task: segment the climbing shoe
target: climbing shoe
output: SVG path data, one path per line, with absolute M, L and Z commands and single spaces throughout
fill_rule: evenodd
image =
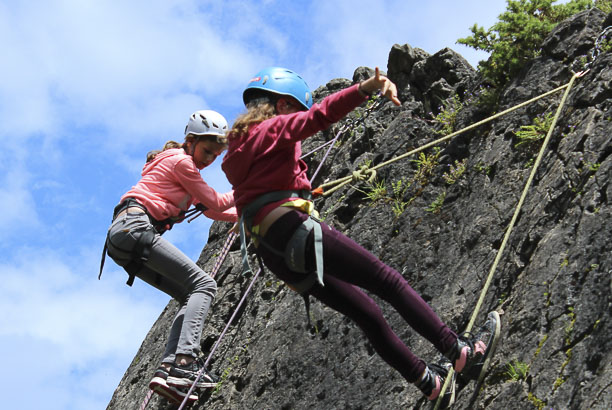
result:
M 149 388 L 159 395 L 175 403 L 182 403 L 187 395 L 187 393 L 182 391 L 178 388 L 167 384 L 168 372 L 161 367 L 156 370 L 152 379 L 149 384 Z M 192 394 L 188 396 L 187 402 L 190 404 L 198 400 L 198 395 Z
M 207 388 L 216 387 L 219 378 L 208 372 L 199 359 L 197 359 L 192 362 L 184 366 L 174 364 L 171 368 L 167 380 L 168 385 L 178 387 L 191 387 L 197 379 L 196 388 Z
M 428 364 L 422 379 L 415 383 L 415 384 L 430 401 L 437 401 L 451 366 L 450 362 L 445 362 L 441 364 Z M 454 376 L 448 385 L 443 398 L 439 407 L 439 409 L 444 409 L 450 406 L 454 403 L 455 397 Z
M 464 379 L 481 381 L 488 367 L 490 360 L 493 356 L 500 333 L 500 319 L 499 315 L 495 310 L 488 314 L 487 320 L 476 335 L 459 336 L 456 344 L 445 356 L 451 361 L 456 372 Z
M 150 383 L 150 388 L 152 388 L 151 385 L 163 384 L 167 384 L 166 383 L 168 376 L 168 372 L 161 366 L 156 369 L 153 378 Z

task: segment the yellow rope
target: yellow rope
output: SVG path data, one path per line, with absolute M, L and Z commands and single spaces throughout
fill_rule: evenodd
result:
M 316 189 L 323 189 L 331 186 L 332 188 L 323 192 L 322 196 L 328 196 L 343 186 L 357 179 L 365 179 L 368 177 L 356 177 L 355 174 L 364 174 L 405 158 L 448 140 L 458 135 L 466 132 L 509 113 L 568 87 L 571 82 L 548 92 L 510 108 L 471 125 L 461 130 L 452 133 L 446 136 L 389 160 L 370 168 L 363 168 L 349 176 L 325 183 L 321 185 Z
M 470 332 L 474 324 L 494 275 L 496 269 L 507 243 L 512 230 L 517 219 L 532 182 L 543 157 L 545 151 L 557 122 L 570 90 L 576 78 L 580 77 L 584 73 L 577 73 L 572 77 L 570 81 L 565 87 L 567 88 L 562 98 L 541 148 L 533 166 L 531 173 L 526 183 L 519 201 L 511 221 L 508 226 L 502 243 L 498 251 L 495 259 L 482 290 L 480 296 L 465 332 L 466 333 Z M 453 375 L 454 370 L 451 368 L 447 376 L 435 406 L 433 410 L 437 410 L 447 388 Z

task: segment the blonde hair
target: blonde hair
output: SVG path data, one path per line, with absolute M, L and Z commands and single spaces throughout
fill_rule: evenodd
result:
M 233 124 L 229 134 L 229 138 L 239 137 L 247 134 L 251 126 L 258 124 L 277 115 L 274 105 L 269 102 L 261 102 L 257 104 L 249 104 L 247 112 L 239 116 Z

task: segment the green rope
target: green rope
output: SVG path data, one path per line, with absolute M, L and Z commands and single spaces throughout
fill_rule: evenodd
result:
M 470 332 L 473 326 L 484 301 L 485 296 L 492 281 L 495 271 L 505 248 L 512 230 L 515 224 L 529 189 L 534 178 L 559 117 L 563 107 L 567 99 L 570 90 L 576 78 L 580 77 L 584 73 L 578 73 L 573 76 L 568 84 L 562 87 L 566 89 L 541 148 L 533 166 L 531 173 L 527 181 L 511 221 L 508 226 L 502 243 L 498 251 L 495 259 L 482 290 L 480 296 L 465 332 L 466 333 Z M 447 376 L 435 406 L 433 410 L 437 410 L 447 388 L 453 375 L 454 369 L 451 368 Z
M 343 186 L 353 181 L 360 179 L 369 179 L 365 175 L 362 177 L 356 176 L 356 174 L 365 174 L 372 171 L 420 152 L 426 149 L 441 143 L 450 139 L 509 113 L 566 88 L 569 86 L 569 83 L 555 89 L 503 111 L 478 122 L 471 125 L 461 130 L 452 133 L 446 136 L 384 162 L 373 167 L 369 168 L 362 167 L 359 171 L 355 171 L 352 175 L 322 184 L 316 189 L 323 189 L 331 186 L 332 188 L 322 193 L 323 196 L 328 196 Z

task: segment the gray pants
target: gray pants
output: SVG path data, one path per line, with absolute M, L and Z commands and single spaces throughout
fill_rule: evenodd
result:
M 208 275 L 176 247 L 156 233 L 148 261 L 144 262 L 142 269 L 136 273 L 137 277 L 169 295 L 180 303 L 180 309 L 172 324 L 162 363 L 174 363 L 177 354 L 188 355 L 196 358 L 200 348 L 202 328 L 212 301 L 216 295 L 217 287 L 215 280 Z M 131 253 L 141 233 L 147 229 L 153 229 L 148 216 L 143 213 L 128 213 L 116 218 L 109 229 L 107 238 L 108 254 L 118 265 L 125 267 L 132 259 Z

